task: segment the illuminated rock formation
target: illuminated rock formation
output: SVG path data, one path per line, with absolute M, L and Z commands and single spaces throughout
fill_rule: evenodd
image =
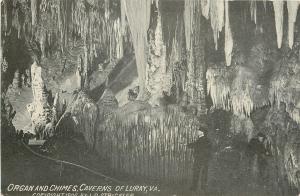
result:
M 36 62 L 34 62 L 31 67 L 32 87 L 33 98 L 33 102 L 32 103 L 27 105 L 27 109 L 30 114 L 31 117 L 32 129 L 37 135 L 41 134 L 46 125 L 47 124 L 51 121 L 52 117 L 52 112 L 50 106 L 48 102 L 48 97 L 49 95 L 46 89 L 42 76 L 42 67 L 38 66 Z

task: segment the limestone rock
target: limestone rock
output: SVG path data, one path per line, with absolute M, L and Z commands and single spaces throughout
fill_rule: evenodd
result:
M 97 105 L 101 107 L 108 107 L 114 109 L 118 108 L 118 103 L 117 99 L 116 99 L 114 94 L 110 89 L 106 89 L 98 102 Z
M 146 69 L 146 87 L 147 91 L 151 94 L 149 102 L 153 105 L 159 105 L 158 100 L 163 97 L 163 92 L 170 92 L 172 83 L 172 73 L 169 67 L 168 70 L 167 60 L 166 47 L 163 40 L 161 15 L 158 11 L 158 14 L 155 28 L 150 34 L 149 54 L 148 61 Z
M 38 66 L 36 62 L 34 62 L 31 67 L 32 85 L 33 98 L 33 102 L 32 103 L 27 105 L 27 109 L 30 114 L 31 118 L 32 126 L 33 131 L 38 135 L 43 132 L 44 128 L 45 128 L 46 124 L 50 122 L 52 118 L 52 112 L 50 106 L 48 102 L 48 93 L 44 84 L 42 76 L 42 67 Z
M 100 120 L 104 120 L 107 116 L 113 113 L 118 107 L 118 102 L 114 94 L 110 89 L 106 89 L 101 97 L 97 103 L 97 104 L 99 108 L 99 118 Z
M 93 148 L 95 141 L 95 129 L 97 121 L 98 115 L 98 108 L 95 102 L 91 99 L 83 92 L 79 92 L 74 98 L 73 101 L 67 109 L 65 113 L 69 113 L 71 116 L 73 126 L 71 127 L 75 130 L 70 130 L 74 133 L 79 133 L 83 135 L 86 143 L 87 143 L 90 148 Z

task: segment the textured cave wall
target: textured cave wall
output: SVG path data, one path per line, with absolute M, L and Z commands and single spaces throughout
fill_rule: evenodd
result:
M 85 4 L 84 1 L 37 1 L 27 2 L 15 0 L 11 1 L 2 1 L 2 7 L 4 19 L 2 26 L 2 31 L 4 43 L 4 52 L 7 47 L 5 47 L 5 40 L 11 38 L 14 32 L 20 40 L 27 42 L 36 41 L 39 45 L 43 58 L 49 58 L 53 60 L 60 58 L 66 58 L 71 61 L 76 57 L 75 62 L 80 55 L 84 64 L 84 68 L 85 72 L 89 72 L 106 60 L 113 61 L 122 57 L 124 52 L 123 48 L 127 49 L 129 47 L 123 47 L 123 41 L 128 44 L 129 36 L 124 39 L 120 17 L 120 4 L 116 1 L 112 1 L 106 2 L 107 6 L 106 13 L 102 13 L 105 2 L 100 1 L 96 2 L 90 1 Z M 72 50 L 75 45 L 83 50 L 80 51 Z M 7 58 L 5 52 L 3 58 Z M 79 41 L 80 45 L 77 44 Z
M 80 93 L 74 95 L 73 99 L 68 106 L 66 110 L 66 112 L 62 118 L 62 124 L 61 126 L 63 126 L 63 121 L 66 116 L 68 116 L 69 120 L 69 124 L 66 125 L 67 129 L 57 129 L 63 131 L 61 132 L 68 131 L 72 132 L 83 136 L 84 139 L 86 143 L 90 149 L 94 149 L 95 145 L 96 137 L 96 130 L 98 115 L 98 108 L 95 102 L 91 99 L 89 97 L 86 93 L 82 92 L 78 92 Z M 60 126 L 59 123 L 57 126 Z
M 208 93 L 211 98 L 213 104 L 212 108 L 221 109 L 232 112 L 234 115 L 231 122 L 231 129 L 235 137 L 242 133 L 244 139 L 249 139 L 259 132 L 266 134 L 272 145 L 273 153 L 272 158 L 269 159 L 270 172 L 276 180 L 273 185 L 276 192 L 287 192 L 288 187 L 299 188 L 297 172 L 299 167 L 297 156 L 299 153 L 296 142 L 291 138 L 298 137 L 299 133 L 299 124 L 297 115 L 298 111 L 297 106 L 299 95 L 299 78 L 298 74 L 299 60 L 299 49 L 298 45 L 299 35 L 298 30 L 300 22 L 294 22 L 293 47 L 290 47 L 291 36 L 289 33 L 290 30 L 286 21 L 288 16 L 284 15 L 284 22 L 280 23 L 281 18 L 274 20 L 273 5 L 268 1 L 264 7 L 263 2 L 257 2 L 256 8 L 249 13 L 248 10 L 242 2 L 234 2 L 230 4 L 230 20 L 234 43 L 231 66 L 227 69 L 224 65 L 224 59 L 218 62 L 216 57 L 213 61 L 208 58 L 209 67 L 206 75 L 207 79 Z M 237 8 L 244 11 L 240 13 Z M 234 131 L 239 130 L 240 134 Z M 224 56 L 220 52 L 219 56 Z
M 166 47 L 163 41 L 162 26 L 162 15 L 159 7 L 153 6 L 151 8 L 156 9 L 156 13 L 152 11 L 152 21 L 150 21 L 150 33 L 148 34 L 149 40 L 148 38 L 149 47 L 147 64 L 146 69 L 146 88 L 150 95 L 151 96 L 149 101 L 154 105 L 159 105 L 157 100 L 163 96 L 163 92 L 170 92 L 170 73 L 167 69 L 166 54 Z M 162 84 L 159 86 L 156 84 Z M 159 4 L 156 5 L 159 6 Z
M 184 16 L 185 24 L 185 30 L 187 53 L 187 77 L 186 84 L 185 88 L 188 99 L 189 104 L 197 106 L 200 113 L 203 114 L 206 112 L 206 80 L 205 76 L 206 68 L 206 64 L 204 60 L 204 54 L 205 41 L 204 43 L 205 35 L 204 37 L 205 32 L 203 22 L 204 19 L 199 11 L 201 7 L 200 1 L 185 1 L 185 12 Z
M 120 18 L 120 3 L 117 1 L 91 1 L 87 2 L 81 1 L 30 1 L 6 0 L 1 2 L 2 17 L 1 24 L 1 46 L 3 46 L 3 58 L 5 65 L 1 74 L 4 82 L 1 83 L 4 93 L 12 82 L 14 86 L 10 89 L 9 95 L 18 112 L 17 117 L 22 123 L 18 123 L 18 129 L 29 129 L 24 119 L 29 119 L 30 115 L 26 110 L 25 106 L 33 101 L 26 97 L 20 103 L 16 103 L 15 99 L 18 93 L 22 99 L 26 95 L 31 91 L 24 87 L 22 78 L 30 67 L 35 56 L 41 56 L 39 64 L 42 68 L 43 82 L 48 89 L 55 93 L 61 93 L 62 100 L 71 101 L 73 91 L 80 88 L 79 80 L 83 80 L 86 84 L 87 88 L 92 81 L 87 76 L 109 62 L 112 67 L 122 58 L 124 53 L 131 53 L 131 41 L 128 32 L 128 27 L 124 29 L 126 36 L 123 36 L 122 26 Z M 77 73 L 79 64 L 82 64 L 82 71 L 81 76 Z M 40 113 L 37 107 L 33 113 Z M 107 9 L 101 10 L 105 3 Z M 49 122 L 49 118 L 45 121 Z M 17 56 L 21 58 L 14 58 Z

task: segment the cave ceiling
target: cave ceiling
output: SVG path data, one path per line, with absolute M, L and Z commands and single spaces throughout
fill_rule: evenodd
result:
M 190 1 L 176 0 L 149 0 L 145 1 L 135 0 L 79 0 L 75 1 L 65 0 L 2 0 L 1 5 L 1 62 L 5 62 L 10 66 L 15 63 L 9 56 L 11 49 L 12 37 L 25 43 L 29 56 L 36 56 L 44 67 L 67 63 L 60 59 L 66 59 L 68 64 L 76 64 L 79 56 L 83 60 L 85 72 L 93 72 L 95 65 L 108 61 L 117 61 L 123 58 L 125 54 L 134 52 L 136 63 L 140 91 L 138 99 L 146 99 L 149 93 L 154 97 L 160 97 L 165 92 L 170 95 L 174 86 L 181 89 L 182 93 L 177 97 L 183 97 L 186 93 L 191 103 L 199 104 L 203 98 L 203 91 L 210 96 L 214 107 L 232 111 L 236 114 L 249 116 L 254 109 L 266 105 L 277 105 L 281 102 L 286 103 L 289 113 L 296 121 L 300 122 L 299 114 L 300 104 L 299 64 L 300 58 L 300 18 L 299 9 L 300 1 L 243 1 L 197 0 Z M 203 87 L 203 81 L 208 82 Z M 158 88 L 159 83 L 163 88 Z

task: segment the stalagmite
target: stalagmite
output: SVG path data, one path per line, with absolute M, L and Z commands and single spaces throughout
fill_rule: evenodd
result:
M 278 48 L 281 48 L 283 35 L 283 23 L 284 5 L 284 1 L 282 0 L 273 0 L 274 13 L 275 17 L 275 22 L 277 38 L 277 42 Z
M 50 122 L 52 118 L 52 112 L 48 102 L 48 95 L 42 76 L 42 67 L 38 66 L 36 62 L 34 62 L 31 67 L 32 85 L 33 101 L 32 103 L 27 105 L 27 109 L 31 116 L 32 128 L 35 132 L 37 134 L 41 134 L 46 124 Z
M 218 47 L 218 45 L 219 32 L 221 32 L 224 25 L 224 15 L 225 7 L 224 0 L 211 0 L 210 9 L 210 14 L 211 26 L 213 30 L 215 46 L 216 51 Z
M 147 35 L 147 31 L 149 27 L 150 19 L 151 6 L 152 0 L 121 0 L 124 1 L 121 5 L 125 6 L 125 10 L 129 25 L 131 32 L 135 53 L 137 65 L 139 81 L 140 88 L 139 99 L 143 99 L 145 91 L 145 87 L 146 71 L 145 72 L 146 64 L 146 59 Z
M 167 60 L 167 54 L 166 47 L 167 47 L 164 43 L 163 36 L 162 21 L 162 17 L 159 6 L 157 7 L 158 13 L 156 23 L 157 24 L 150 29 L 149 38 L 149 42 L 148 63 L 146 69 L 146 88 L 148 92 L 150 92 L 151 96 L 148 102 L 152 105 L 160 105 L 159 99 L 163 98 L 165 92 L 167 92 L 169 95 L 172 84 L 172 72 L 170 67 L 168 67 Z
M 231 30 L 229 18 L 229 5 L 228 1 L 225 1 L 225 44 L 224 49 L 225 51 L 226 65 L 229 66 L 231 65 L 232 52 L 233 46 L 233 40 Z
M 185 25 L 186 43 L 188 55 L 187 60 L 188 64 L 187 69 L 187 77 L 185 85 L 185 92 L 188 98 L 188 103 L 197 107 L 199 115 L 204 114 L 206 109 L 206 105 L 205 98 L 206 95 L 205 88 L 206 83 L 205 74 L 206 65 L 204 59 L 204 38 L 203 34 L 204 30 L 202 30 L 201 26 L 203 22 L 201 22 L 201 12 L 198 11 L 201 10 L 201 0 L 190 1 L 186 0 L 185 3 L 184 17 Z
M 294 39 L 294 27 L 296 20 L 297 16 L 298 8 L 300 4 L 300 2 L 299 0 L 295 0 L 293 1 L 287 1 L 288 17 L 288 35 L 289 47 L 291 48 L 293 47 Z

